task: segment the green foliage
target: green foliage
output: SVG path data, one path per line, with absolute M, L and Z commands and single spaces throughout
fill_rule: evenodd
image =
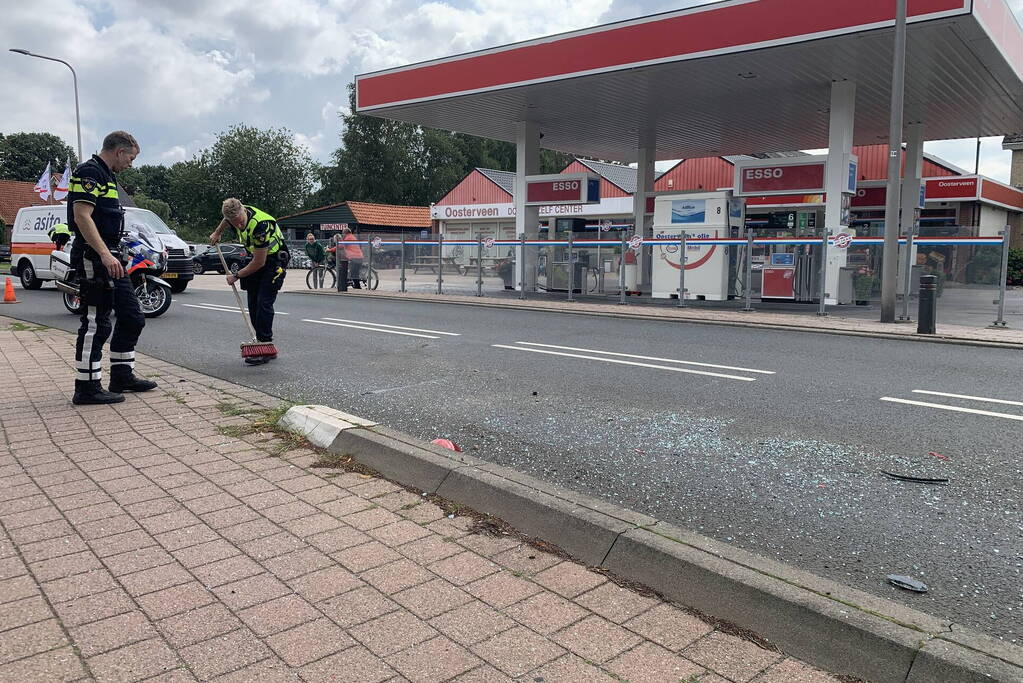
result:
M 305 151 L 295 143 L 291 132 L 284 128 L 264 130 L 237 124 L 219 135 L 213 146 L 201 152 L 191 160 L 174 164 L 166 174 L 166 199 L 172 215 L 182 226 L 182 234 L 196 240 L 209 234 L 220 220 L 220 204 L 226 197 L 236 197 L 246 204 L 254 205 L 277 217 L 298 211 L 312 190 L 314 165 Z
M 1007 278 L 1007 284 L 1011 286 L 1023 286 L 1023 249 L 1019 248 L 1011 248 L 1009 252 Z
M 515 171 L 516 149 L 513 143 L 486 139 L 367 116 L 355 113 L 354 84 L 349 83 L 349 114 L 343 114 L 342 146 L 333 153 L 333 165 L 319 168 L 316 175 L 321 187 L 306 203 L 306 209 L 347 200 L 412 205 L 425 205 L 438 200 L 475 167 Z M 558 173 L 573 160 L 573 156 L 549 150 L 540 150 L 540 173 Z
M 127 169 L 118 174 L 118 181 L 124 189 L 134 196 L 140 194 L 152 199 L 156 199 L 167 202 L 169 197 L 170 177 L 170 169 L 162 165 L 140 165 L 142 166 Z
M 170 207 L 165 201 L 148 197 L 143 194 L 135 194 L 133 199 L 137 207 L 151 211 L 161 218 L 165 224 L 171 225 L 172 221 Z
M 77 156 L 72 148 L 57 136 L 49 133 L 25 133 L 21 132 L 3 136 L 0 140 L 0 179 L 33 182 L 37 181 L 45 169 L 47 163 L 51 163 L 51 172 L 62 173 L 69 158 L 73 167 L 77 164 Z

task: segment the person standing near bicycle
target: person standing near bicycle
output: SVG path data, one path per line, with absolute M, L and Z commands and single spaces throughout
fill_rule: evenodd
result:
M 321 289 L 323 285 L 324 272 L 323 267 L 326 261 L 326 252 L 323 246 L 316 241 L 314 234 L 310 232 L 306 236 L 305 252 L 310 261 L 310 269 L 314 271 L 314 286 Z
M 356 237 L 346 225 L 341 231 L 340 236 L 334 236 L 337 240 L 334 245 L 325 251 L 333 253 L 339 249 L 343 249 L 343 254 L 338 256 L 344 260 L 347 260 L 349 264 L 348 269 L 348 279 L 354 289 L 361 289 L 360 276 L 359 278 L 364 255 L 361 246 L 357 244 L 342 244 L 348 242 L 357 242 Z

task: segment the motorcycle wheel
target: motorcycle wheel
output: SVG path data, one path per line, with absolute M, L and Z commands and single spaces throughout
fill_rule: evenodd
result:
M 171 304 L 172 294 L 170 288 L 152 283 L 144 283 L 135 288 L 135 292 L 140 304 L 143 313 L 146 318 L 154 318 L 159 316 L 166 312 Z
M 80 295 L 63 292 L 62 295 L 62 300 L 64 305 L 68 312 L 79 317 L 82 312 L 82 307 Z

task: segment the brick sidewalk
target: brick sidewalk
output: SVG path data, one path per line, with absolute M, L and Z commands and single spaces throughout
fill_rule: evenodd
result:
M 34 328 L 0 317 L 0 680 L 7 681 L 463 681 L 610 681 L 612 675 L 632 681 L 826 682 L 836 680 L 797 661 L 727 634 L 671 605 L 614 584 L 602 575 L 521 542 L 515 536 L 472 533 L 472 517 L 447 517 L 440 507 L 383 479 L 339 470 L 309 468 L 320 456 L 267 433 L 231 437 L 253 421 L 252 411 L 274 407 L 277 399 L 140 355 L 140 373 L 159 380 L 161 389 L 113 407 L 72 407 L 71 335 L 55 330 Z

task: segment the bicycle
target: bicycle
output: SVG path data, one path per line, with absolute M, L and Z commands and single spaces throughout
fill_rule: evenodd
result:
M 306 278 L 306 284 L 309 289 L 334 289 L 337 283 L 335 269 L 319 264 L 309 268 Z M 377 289 L 379 285 L 379 275 L 376 269 L 362 266 L 358 280 L 360 287 L 371 291 Z M 349 284 L 354 286 L 355 279 L 350 279 Z
M 331 289 L 335 288 L 336 282 L 336 275 L 334 271 L 322 264 L 315 264 L 309 267 L 306 278 L 306 284 L 309 289 Z

